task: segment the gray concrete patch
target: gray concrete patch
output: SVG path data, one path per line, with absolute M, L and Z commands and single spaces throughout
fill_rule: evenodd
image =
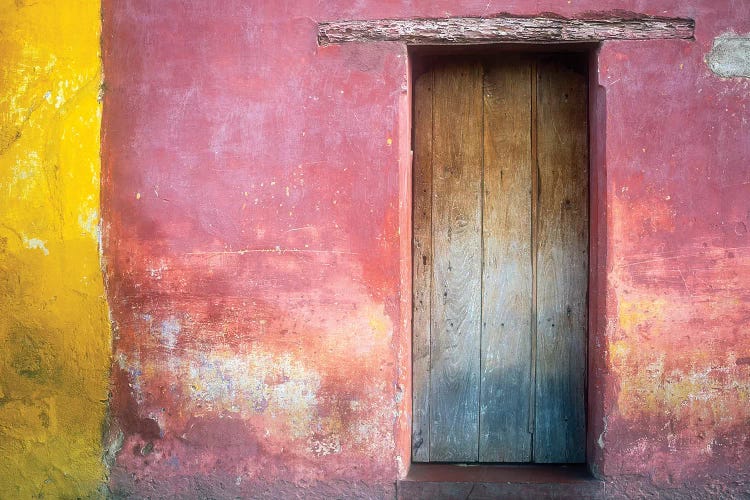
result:
M 732 77 L 750 77 L 750 36 L 742 36 L 730 33 L 715 37 L 711 51 L 706 55 L 706 62 L 712 72 L 719 76 L 727 78 Z

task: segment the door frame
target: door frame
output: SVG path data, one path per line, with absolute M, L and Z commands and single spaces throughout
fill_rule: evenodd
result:
M 581 52 L 588 62 L 589 194 L 589 252 L 587 314 L 587 350 L 585 387 L 586 425 L 585 461 L 587 469 L 596 477 L 600 467 L 603 445 L 601 439 L 605 430 L 602 385 L 601 380 L 605 366 L 604 330 L 608 307 L 606 298 L 601 292 L 606 289 L 607 233 L 607 204 L 605 151 L 606 129 L 606 95 L 597 78 L 599 43 L 545 43 L 541 44 L 506 43 L 502 44 L 431 46 L 404 46 L 408 70 L 406 91 L 399 100 L 399 183 L 400 269 L 400 309 L 404 334 L 399 345 L 402 354 L 399 364 L 400 373 L 399 382 L 403 399 L 398 417 L 396 442 L 399 478 L 404 479 L 412 465 L 412 310 L 412 206 L 412 144 L 413 77 L 421 68 L 425 58 L 446 55 L 460 55 L 473 56 L 502 52 Z

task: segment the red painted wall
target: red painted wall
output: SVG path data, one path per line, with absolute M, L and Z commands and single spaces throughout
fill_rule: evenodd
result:
M 103 201 L 105 265 L 115 335 L 110 440 L 117 451 L 110 487 L 122 494 L 282 495 L 297 494 L 393 496 L 395 482 L 408 468 L 410 393 L 409 63 L 405 47 L 393 42 L 317 47 L 316 22 L 336 19 L 553 13 L 573 17 L 592 10 L 623 9 L 646 14 L 693 17 L 696 21 L 696 41 L 606 42 L 596 55 L 593 93 L 593 239 L 589 449 L 591 467 L 622 494 L 647 489 L 747 485 L 750 406 L 750 279 L 750 183 L 748 125 L 749 79 L 719 79 L 703 62 L 714 38 L 725 31 L 750 32 L 750 4 L 728 1 L 592 1 L 288 2 L 104 1 L 103 48 L 106 85 L 103 124 Z

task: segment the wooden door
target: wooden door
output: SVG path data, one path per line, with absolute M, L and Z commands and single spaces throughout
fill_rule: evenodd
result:
M 455 61 L 439 63 L 416 79 L 414 89 L 413 326 L 413 461 L 418 462 L 512 462 L 571 463 L 585 460 L 585 410 L 588 238 L 588 172 L 587 91 L 585 71 L 565 57 L 505 56 L 493 60 Z

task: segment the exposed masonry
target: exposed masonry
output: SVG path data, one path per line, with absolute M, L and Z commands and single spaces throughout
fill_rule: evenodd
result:
M 695 21 L 684 18 L 669 18 L 644 16 L 567 19 L 559 17 L 516 17 L 507 15 L 488 18 L 457 17 L 453 18 L 418 19 L 394 19 L 338 21 L 319 23 L 318 42 L 323 45 L 351 42 L 386 41 L 398 41 L 413 45 L 436 44 L 463 44 L 513 41 L 530 42 L 569 42 L 615 40 L 678 39 L 693 39 Z
M 706 62 L 713 73 L 723 77 L 750 77 L 750 35 L 746 35 L 742 36 L 731 33 L 727 33 L 715 38 L 713 44 L 712 49 L 706 57 Z

